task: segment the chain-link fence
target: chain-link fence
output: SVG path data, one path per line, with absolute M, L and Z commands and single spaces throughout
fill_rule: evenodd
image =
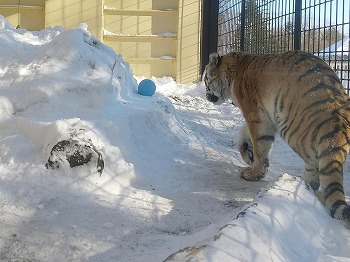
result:
M 325 60 L 337 73 L 342 80 L 345 88 L 349 94 L 350 82 L 349 75 L 350 63 L 349 59 L 350 11 L 350 0 L 219 0 L 218 29 L 218 53 L 223 54 L 233 51 L 243 51 L 260 54 L 274 53 L 298 49 L 310 52 Z

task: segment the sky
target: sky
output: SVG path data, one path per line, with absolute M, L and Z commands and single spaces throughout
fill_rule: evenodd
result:
M 315 3 L 320 2 L 325 2 L 325 3 L 316 8 L 316 13 L 320 13 L 321 25 L 327 25 L 325 26 L 334 25 L 339 25 L 336 29 L 344 35 L 344 36 L 348 36 L 349 34 L 349 22 L 350 16 L 349 1 L 347 0 L 338 0 L 326 1 L 322 0 Z M 344 25 L 344 28 L 342 28 L 342 25 Z
M 302 23 L 311 28 L 320 26 L 323 27 L 327 27 L 338 24 L 339 25 L 338 29 L 344 36 L 349 35 L 349 19 L 350 15 L 349 2 L 348 0 L 302 0 Z M 263 9 L 267 9 L 270 16 L 275 17 L 281 17 L 282 21 L 286 19 L 282 17 L 286 14 L 292 14 L 294 11 L 294 6 L 295 0 L 288 0 L 286 1 L 282 0 L 268 1 L 266 5 L 264 0 L 258 0 L 257 3 L 263 6 Z M 225 6 L 222 1 L 221 7 L 235 6 L 234 9 L 235 11 L 240 10 L 242 0 L 232 0 L 227 2 Z M 344 24 L 344 28 L 340 27 Z

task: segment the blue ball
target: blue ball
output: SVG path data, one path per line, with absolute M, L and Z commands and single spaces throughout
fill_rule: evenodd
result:
M 148 79 L 145 79 L 141 81 L 138 86 L 138 92 L 140 95 L 147 96 L 151 96 L 155 93 L 156 89 L 156 85 L 155 84 L 152 80 Z

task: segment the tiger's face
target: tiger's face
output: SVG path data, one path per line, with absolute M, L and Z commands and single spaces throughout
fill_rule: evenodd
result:
M 211 102 L 217 105 L 222 104 L 223 102 L 231 97 L 231 93 L 230 88 L 228 81 L 226 77 L 222 77 L 220 73 L 221 71 L 219 68 L 221 61 L 221 57 L 216 53 L 212 53 L 209 58 L 209 64 L 205 68 L 202 79 L 202 82 L 204 82 L 206 89 L 206 99 Z
M 206 68 L 203 74 L 203 78 L 202 81 L 204 82 L 206 89 L 206 99 L 211 102 L 216 103 L 219 101 L 219 97 L 217 92 L 215 93 L 214 94 L 214 89 L 212 83 L 212 82 L 208 77 L 207 68 Z

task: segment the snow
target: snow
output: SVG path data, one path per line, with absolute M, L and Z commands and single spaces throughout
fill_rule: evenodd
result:
M 177 34 L 171 32 L 167 32 L 156 34 L 130 34 L 114 33 L 109 31 L 105 29 L 103 31 L 103 35 L 110 36 L 120 36 L 137 37 L 141 36 L 144 37 L 157 37 L 172 38 L 177 36 Z
M 0 18 L 0 233 L 0 261 L 164 261 L 186 261 L 183 250 L 194 250 L 198 247 L 198 253 L 186 253 L 196 261 L 350 261 L 349 248 L 350 233 L 339 221 L 333 220 L 299 177 L 303 168 L 302 162 L 283 141 L 277 140 L 271 158 L 271 166 L 266 178 L 256 182 L 248 182 L 237 176 L 237 171 L 243 163 L 235 146 L 239 128 L 244 123 L 240 110 L 228 103 L 217 107 L 205 100 L 204 86 L 199 83 L 187 85 L 176 83 L 171 77 L 151 78 L 157 84 L 157 92 L 151 97 L 137 95 L 137 84 L 143 77 L 133 75 L 132 68 L 117 54 L 89 33 L 84 23 L 76 29 L 49 28 L 36 32 L 13 28 L 4 18 Z M 93 163 L 71 168 L 63 160 L 59 169 L 47 169 L 45 165 L 56 142 L 72 137 L 92 143 L 103 155 L 104 167 L 101 175 Z M 345 194 L 349 196 L 348 163 L 345 169 Z
M 164 60 L 175 60 L 176 58 L 172 56 L 160 56 L 159 59 Z
M 306 261 L 349 261 L 350 255 L 348 234 L 340 234 L 344 229 L 342 225 L 333 223 L 324 213 L 324 209 L 322 205 L 315 197 L 309 186 L 299 177 L 283 174 L 266 189 L 262 190 L 255 199 L 240 212 L 235 219 L 221 228 L 220 232 L 209 241 L 202 243 L 196 247 L 188 248 L 169 257 L 168 261 L 187 261 L 190 256 L 192 261 Z
M 160 33 L 159 36 L 166 37 L 171 37 L 169 38 L 174 37 L 178 36 L 177 35 L 176 33 L 168 32 L 163 32 L 165 33 Z

